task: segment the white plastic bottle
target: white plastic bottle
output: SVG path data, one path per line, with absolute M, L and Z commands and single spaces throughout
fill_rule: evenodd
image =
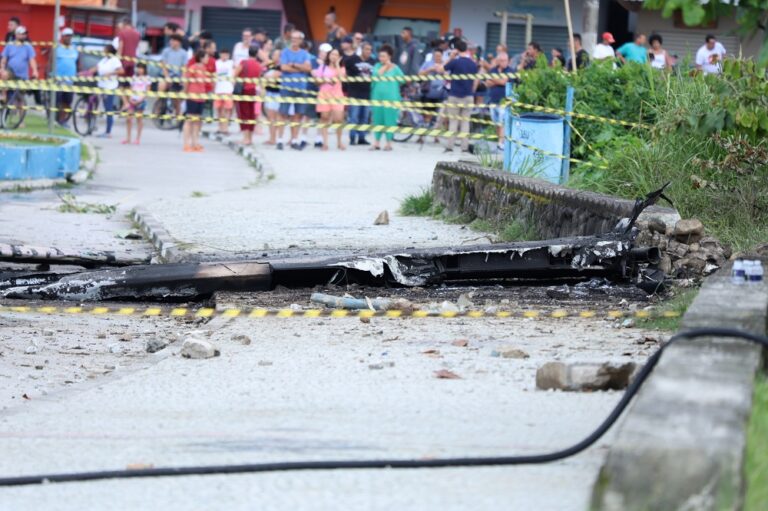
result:
M 736 259 L 734 262 L 732 272 L 732 282 L 735 284 L 741 284 L 745 282 L 746 278 L 746 262 L 741 259 Z

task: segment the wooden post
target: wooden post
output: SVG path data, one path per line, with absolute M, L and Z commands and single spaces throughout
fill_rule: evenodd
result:
M 56 59 L 56 54 L 59 43 L 59 20 L 61 12 L 61 4 L 60 0 L 55 0 L 55 7 L 53 29 L 53 44 L 49 53 L 50 69 L 51 76 L 47 78 L 55 78 L 57 70 Z M 48 97 L 49 112 L 48 119 L 48 133 L 52 135 L 56 116 L 56 91 L 49 90 L 47 95 Z
M 571 54 L 572 70 L 575 73 L 577 70 L 576 58 L 575 49 L 573 38 L 573 28 L 570 10 L 570 5 L 569 0 L 564 0 L 564 6 L 565 10 L 568 33 L 569 39 L 569 45 Z

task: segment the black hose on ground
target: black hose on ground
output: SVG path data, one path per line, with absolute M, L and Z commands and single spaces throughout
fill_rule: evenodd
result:
M 407 469 L 494 466 L 536 464 L 554 462 L 580 453 L 595 443 L 613 426 L 650 374 L 666 348 L 678 340 L 705 337 L 730 337 L 744 339 L 768 348 L 768 337 L 728 328 L 703 328 L 682 332 L 674 336 L 651 356 L 607 418 L 588 436 L 579 442 L 567 448 L 549 453 L 529 455 L 490 457 L 467 457 L 423 460 L 407 459 L 349 460 L 281 462 L 248 464 L 153 468 L 134 470 L 120 470 L 32 475 L 0 478 L 0 486 L 15 486 L 62 482 L 78 482 L 98 480 L 198 475 L 227 474 L 307 470 L 368 469 Z

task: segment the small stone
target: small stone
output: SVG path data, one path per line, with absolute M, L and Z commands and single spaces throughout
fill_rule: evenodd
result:
M 35 369 L 38 370 L 42 370 L 44 369 L 44 365 L 35 365 Z
M 250 337 L 248 335 L 242 334 L 237 334 L 232 336 L 231 340 L 243 345 L 250 345 L 252 341 Z
M 295 311 L 301 311 L 302 309 L 301 305 L 294 303 L 292 303 L 289 307 L 290 310 Z
M 380 370 L 384 368 L 384 365 L 380 363 L 375 363 L 377 364 L 369 364 L 368 367 L 371 370 Z
M 48 329 L 43 329 L 42 334 L 47 337 L 51 337 L 55 334 L 54 330 Z
M 38 352 L 38 347 L 33 345 L 29 345 L 25 350 L 25 353 L 28 354 L 34 354 Z
M 445 301 L 441 303 L 440 307 L 440 311 L 443 312 L 456 313 L 460 312 L 460 310 L 458 306 L 449 301 Z
M 360 317 L 359 319 L 361 323 L 368 324 L 371 322 L 370 318 L 368 317 Z
M 672 268 L 672 263 L 671 258 L 666 254 L 662 254 L 658 267 L 662 271 L 667 275 L 671 274 Z
M 106 364 L 105 363 L 104 368 L 111 371 L 116 370 L 117 366 L 114 364 Z
M 579 363 L 547 362 L 538 369 L 536 375 L 536 388 L 543 390 L 585 391 L 608 390 L 617 390 L 625 388 L 629 383 L 632 375 L 636 368 L 636 364 L 632 362 L 619 364 L 615 363 Z
M 122 354 L 124 353 L 124 349 L 120 344 L 114 343 L 109 345 L 108 349 L 110 353 L 117 354 Z
M 126 332 L 126 333 L 121 334 L 119 338 L 117 339 L 121 342 L 130 342 L 132 339 L 133 338 L 131 334 Z
M 453 346 L 460 347 L 467 347 L 468 345 L 468 340 L 464 339 L 458 339 L 460 340 L 456 340 L 451 343 Z
M 666 230 L 666 225 L 661 219 L 657 218 L 651 218 L 648 223 L 648 230 L 653 233 L 665 234 Z
M 97 334 L 97 338 L 100 339 L 106 339 L 107 336 L 105 332 L 100 332 L 98 333 Z
M 374 225 L 389 225 L 389 215 L 387 210 L 383 210 L 385 211 L 380 212 L 374 222 Z
M 445 369 L 444 369 L 439 370 L 434 372 L 434 376 L 439 379 L 461 379 L 461 377 L 455 373 L 449 370 Z
M 683 219 L 678 221 L 675 225 L 673 233 L 678 240 L 687 243 L 697 242 L 701 239 L 704 233 L 704 227 L 702 222 L 697 219 Z
M 162 339 L 151 339 L 146 342 L 145 348 L 146 352 L 150 353 L 154 353 L 162 350 L 168 346 L 168 342 Z
M 215 357 L 220 355 L 219 350 L 215 348 L 213 344 L 207 341 L 192 337 L 188 337 L 182 344 L 181 353 L 180 351 L 182 357 L 194 359 L 205 359 Z
M 635 326 L 635 322 L 633 319 L 629 318 L 622 321 L 621 326 L 624 328 L 631 328 Z
M 273 364 L 273 362 L 272 361 L 260 360 L 258 363 L 259 366 L 272 366 Z
M 501 347 L 491 352 L 491 357 L 498 357 L 510 359 L 522 359 L 529 358 L 529 354 L 519 349 L 512 347 Z
M 402 311 L 406 313 L 411 313 L 418 308 L 410 300 L 403 298 L 396 298 L 390 302 L 388 310 L 398 310 Z

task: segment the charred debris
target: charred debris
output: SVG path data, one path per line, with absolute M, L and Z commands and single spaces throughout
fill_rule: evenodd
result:
M 48 265 L 67 264 L 88 267 L 97 264 L 101 268 L 65 273 L 50 271 L 0 271 L 0 294 L 6 298 L 85 301 L 126 300 L 187 301 L 206 298 L 218 291 L 265 292 L 277 287 L 304 288 L 332 284 L 344 285 L 353 283 L 370 286 L 432 286 L 448 283 L 501 281 L 507 284 L 541 282 L 576 281 L 599 277 L 618 284 L 635 283 L 651 294 L 663 285 L 664 273 L 654 268 L 660 259 L 659 249 L 634 246 L 638 231 L 634 224 L 643 209 L 662 197 L 663 188 L 637 201 L 631 217 L 623 219 L 612 232 L 599 235 L 526 242 L 412 250 L 400 250 L 374 255 L 354 255 L 317 259 L 252 260 L 224 262 L 121 265 L 108 256 L 64 257 L 58 254 L 47 258 L 44 251 L 36 251 L 33 258 L 20 247 L 10 251 L 0 251 L 0 260 L 33 262 Z

